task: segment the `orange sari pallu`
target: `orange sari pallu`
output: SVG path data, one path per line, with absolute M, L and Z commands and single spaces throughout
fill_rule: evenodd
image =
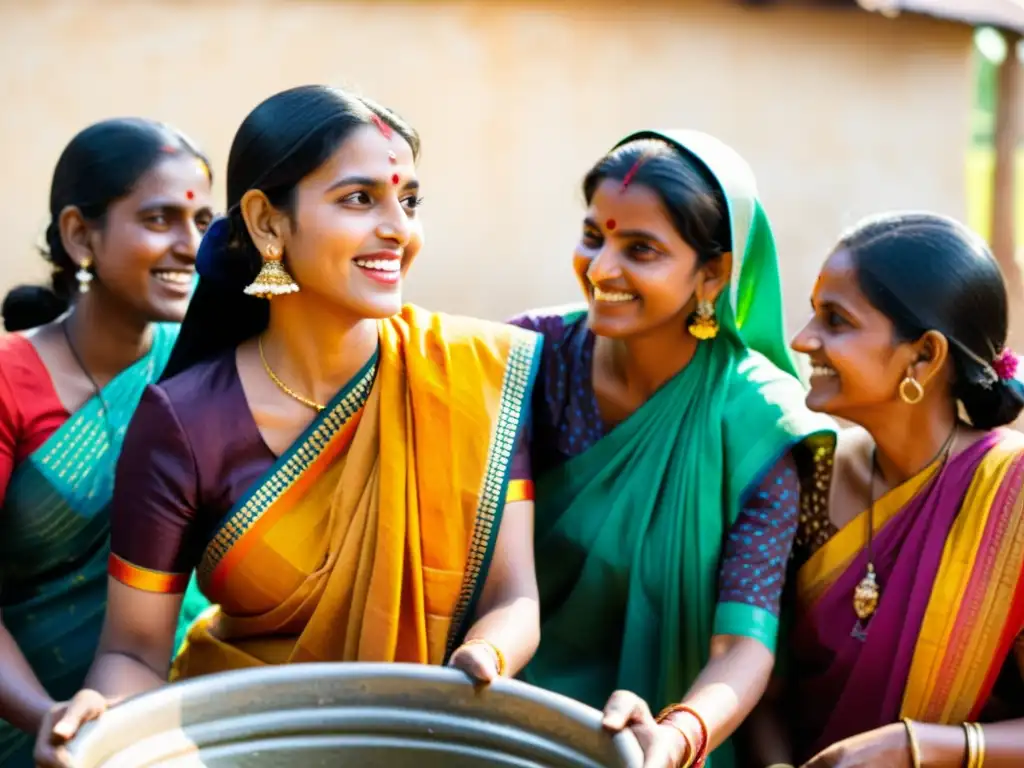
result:
M 531 498 L 528 483 L 508 481 L 513 454 L 526 420 L 541 347 L 540 336 L 509 326 L 438 314 L 407 305 L 400 314 L 381 322 L 378 352 L 219 524 L 205 550 L 198 570 L 200 587 L 216 605 L 194 624 L 173 665 L 171 680 L 266 664 L 325 661 L 443 663 L 467 631 L 485 577 L 505 502 Z

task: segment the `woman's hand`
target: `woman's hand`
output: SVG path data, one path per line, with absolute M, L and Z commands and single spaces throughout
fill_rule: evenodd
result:
M 909 739 L 905 726 L 901 722 L 872 730 L 838 742 L 822 751 L 801 767 L 803 768 L 912 768 L 912 762 Z
M 108 701 L 100 694 L 93 690 L 86 689 L 80 691 L 69 701 L 56 703 L 43 718 L 37 738 L 34 753 L 35 764 L 39 768 L 72 768 L 74 764 L 66 747 L 67 742 L 71 740 L 85 723 L 99 717 L 109 706 Z
M 448 666 L 461 670 L 479 683 L 489 684 L 499 677 L 501 672 L 500 666 L 501 662 L 496 651 L 489 647 L 489 643 L 483 642 L 467 642 L 455 650 L 450 658 Z
M 621 690 L 613 693 L 606 704 L 602 724 L 606 730 L 616 733 L 628 728 L 634 733 L 644 753 L 643 768 L 676 768 L 682 765 L 688 754 L 689 746 L 681 733 L 674 727 L 657 723 L 645 701 L 635 694 Z

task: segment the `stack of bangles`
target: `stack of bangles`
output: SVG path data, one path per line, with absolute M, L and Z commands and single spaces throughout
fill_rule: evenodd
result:
M 965 768 L 983 768 L 985 759 L 985 740 L 983 728 L 979 723 L 965 722 L 961 724 L 966 738 L 966 759 L 964 763 Z M 901 720 L 906 728 L 913 768 L 922 768 L 923 764 L 920 744 L 917 737 L 913 722 L 908 717 Z
M 497 675 L 501 677 L 505 676 L 507 666 L 505 657 L 501 650 L 493 643 L 487 640 L 480 638 L 467 640 L 462 647 L 481 646 L 487 648 L 494 657 L 497 670 Z
M 687 746 L 687 752 L 680 768 L 703 768 L 708 755 L 709 741 L 709 734 L 707 726 L 703 718 L 691 707 L 681 704 L 666 707 L 656 718 L 658 723 L 670 726 L 681 734 Z

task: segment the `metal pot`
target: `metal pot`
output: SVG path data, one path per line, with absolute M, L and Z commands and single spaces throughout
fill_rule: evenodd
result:
M 363 768 L 474 768 L 478 767 L 639 768 L 643 761 L 638 743 L 629 731 L 611 737 L 601 729 L 599 712 L 578 702 L 513 680 L 500 680 L 491 686 L 477 688 L 460 671 L 424 665 L 347 663 L 327 664 L 310 663 L 249 669 L 212 675 L 165 687 L 124 702 L 83 728 L 69 746 L 78 768 L 237 768 L 262 768 L 359 766 Z

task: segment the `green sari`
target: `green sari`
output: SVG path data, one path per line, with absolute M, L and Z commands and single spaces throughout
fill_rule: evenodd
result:
M 80 689 L 97 649 L 106 604 L 110 527 L 109 506 L 113 491 L 115 468 L 126 429 L 145 387 L 159 378 L 177 337 L 178 325 L 156 325 L 150 352 L 108 383 L 101 392 L 109 412 L 105 418 L 100 398 L 92 397 L 12 473 L 0 517 L 0 609 L 4 623 L 47 692 L 57 701 L 69 698 Z M 33 737 L 0 720 L 0 767 L 17 768 L 32 766 Z M 192 583 L 182 612 L 181 624 L 190 623 L 208 604 Z
M 737 635 L 755 638 L 774 652 L 779 621 L 767 608 L 737 603 L 717 604 L 719 568 L 725 539 L 748 494 L 780 459 L 799 442 L 813 443 L 821 460 L 834 446 L 834 423 L 805 409 L 805 394 L 786 344 L 776 249 L 769 222 L 759 202 L 752 171 L 734 151 L 712 137 L 694 132 L 637 133 L 621 143 L 640 138 L 662 139 L 701 162 L 718 182 L 727 200 L 732 229 L 733 271 L 730 287 L 716 303 L 721 332 L 713 341 L 702 342 L 692 362 L 635 412 L 586 451 L 536 478 L 536 552 L 542 621 L 540 649 L 523 675 L 527 681 L 601 708 L 615 689 L 628 689 L 643 697 L 654 712 L 681 699 L 708 661 L 712 635 Z M 707 762 L 715 768 L 731 768 L 736 760 L 728 741 Z

